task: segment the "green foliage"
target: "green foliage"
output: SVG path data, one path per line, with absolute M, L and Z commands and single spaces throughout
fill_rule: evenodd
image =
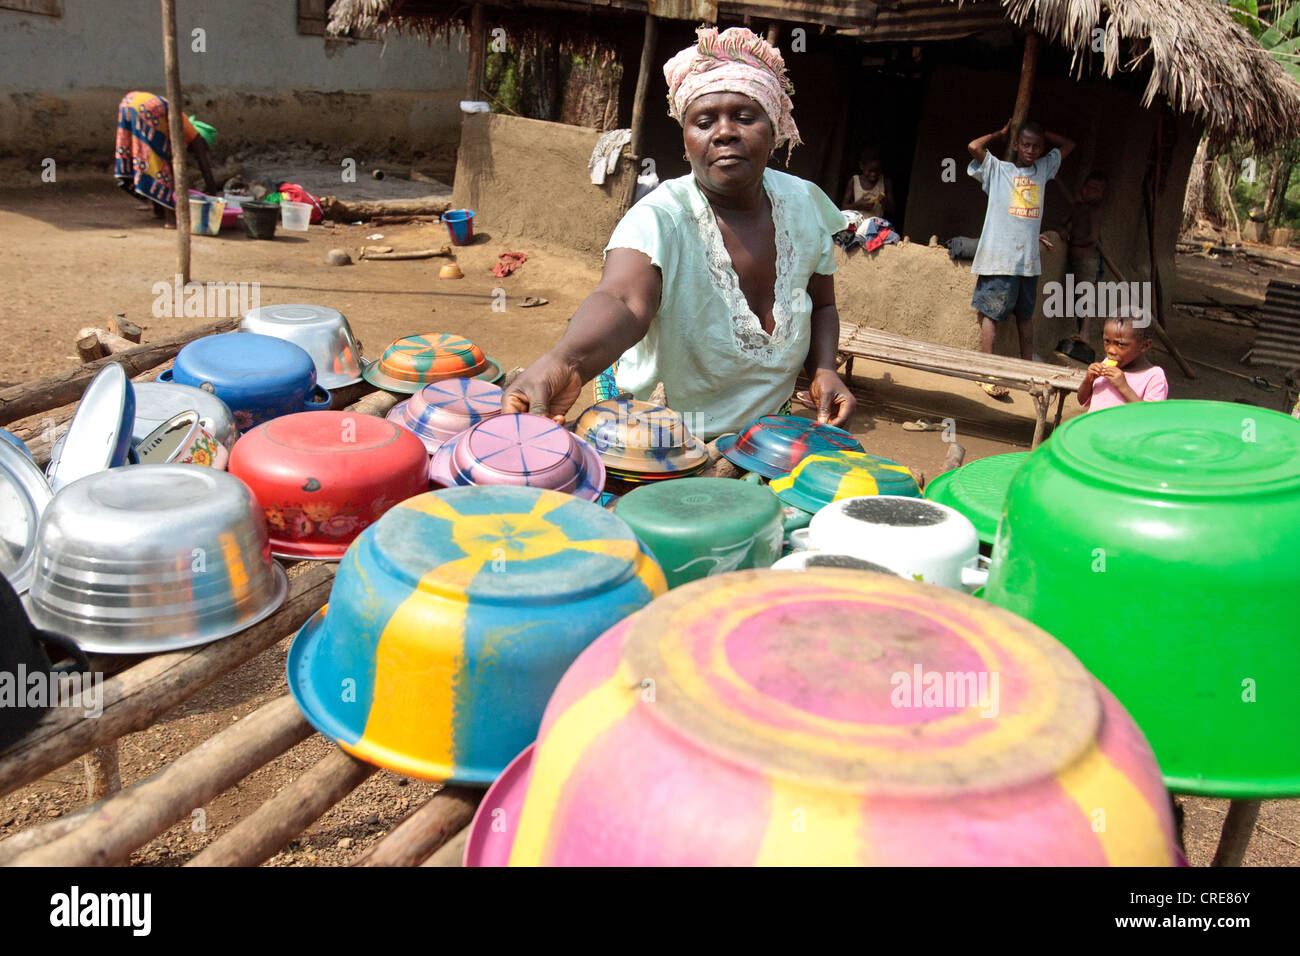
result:
M 496 100 L 492 105 L 493 112 L 505 112 L 511 110 L 517 113 L 521 112 L 520 107 L 521 91 L 520 87 L 518 55 L 513 52 L 489 52 L 485 58 L 484 77 L 484 87 Z
M 1265 17 L 1261 17 L 1257 0 L 1230 0 L 1229 6 L 1234 10 L 1233 17 L 1254 35 L 1260 44 L 1293 78 L 1300 82 L 1300 2 L 1270 4 L 1264 13 L 1273 17 L 1271 21 Z

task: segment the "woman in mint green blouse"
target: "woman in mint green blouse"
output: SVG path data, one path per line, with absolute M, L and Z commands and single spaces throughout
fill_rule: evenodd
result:
M 807 371 L 820 422 L 846 423 L 856 403 L 834 368 L 839 326 L 832 281 L 836 266 L 832 235 L 845 226 L 842 214 L 816 184 L 767 168 L 768 157 L 781 145 L 800 142 L 790 112 L 789 87 L 780 53 L 749 30 L 702 28 L 696 45 L 683 50 L 665 66 L 672 115 L 681 122 L 691 174 L 662 184 L 633 207 L 618 224 L 606 248 L 603 278 L 574 314 L 562 339 L 528 368 L 504 394 L 505 411 L 533 411 L 563 420 L 584 384 L 615 363 L 616 387 L 644 400 L 661 380 L 670 403 L 704 440 L 742 429 L 759 416 L 778 412 L 790 398 L 800 369 Z

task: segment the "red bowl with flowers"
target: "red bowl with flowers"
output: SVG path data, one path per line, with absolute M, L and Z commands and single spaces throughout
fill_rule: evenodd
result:
M 228 470 L 248 485 L 265 513 L 273 555 L 291 559 L 339 560 L 354 538 L 394 504 L 427 491 L 427 452 L 421 441 L 408 430 L 376 416 L 344 411 L 315 411 L 277 417 L 243 434 L 231 452 Z

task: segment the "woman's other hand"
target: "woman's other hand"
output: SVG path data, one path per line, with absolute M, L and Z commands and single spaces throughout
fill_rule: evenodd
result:
M 843 380 L 832 370 L 823 368 L 817 371 L 811 382 L 810 395 L 817 409 L 819 423 L 842 427 L 847 423 L 856 407 L 856 400 Z
M 583 381 L 577 368 L 563 360 L 553 351 L 545 354 L 525 369 L 503 394 L 502 409 L 505 414 L 530 412 L 551 418 L 562 426 L 565 422 L 566 416 L 580 395 Z

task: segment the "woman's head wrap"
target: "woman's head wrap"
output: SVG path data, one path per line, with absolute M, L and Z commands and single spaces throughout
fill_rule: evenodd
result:
M 793 147 L 802 143 L 792 116 L 792 86 L 787 76 L 783 58 L 776 48 L 751 31 L 742 27 L 733 27 L 719 33 L 716 27 L 700 27 L 697 32 L 697 43 L 679 52 L 664 65 L 664 72 L 668 87 L 669 115 L 681 123 L 691 102 L 702 95 L 720 92 L 738 93 L 751 97 L 762 106 L 774 128 L 774 149 L 787 144 L 787 164 Z

